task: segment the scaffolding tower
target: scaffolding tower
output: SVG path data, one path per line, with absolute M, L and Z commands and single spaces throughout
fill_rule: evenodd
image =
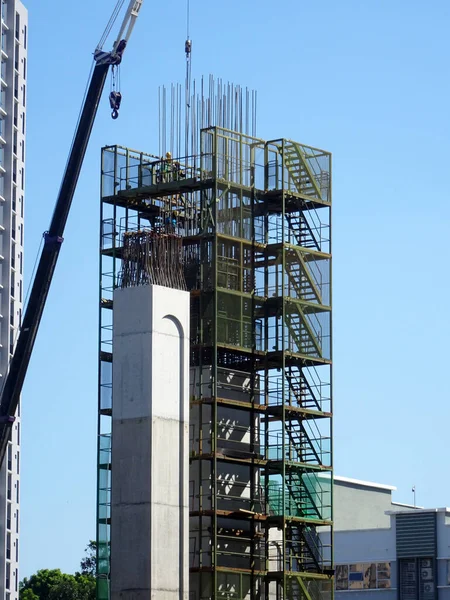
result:
M 98 490 L 98 600 L 109 599 L 112 368 L 113 289 L 120 284 L 125 234 L 142 231 L 179 236 L 182 240 L 184 275 L 191 298 L 190 408 L 190 552 L 190 596 L 191 600 L 317 599 L 333 595 L 332 542 L 332 478 L 331 209 L 331 157 L 330 153 L 285 139 L 266 141 L 219 127 L 201 129 L 199 155 L 184 157 L 159 157 L 113 145 L 102 149 L 102 180 L 101 199 Z

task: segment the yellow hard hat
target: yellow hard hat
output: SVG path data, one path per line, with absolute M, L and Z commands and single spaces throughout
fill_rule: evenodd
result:
M 172 156 L 170 152 L 167 152 L 166 154 L 166 158 L 170 159 L 171 157 L 172 159 Z

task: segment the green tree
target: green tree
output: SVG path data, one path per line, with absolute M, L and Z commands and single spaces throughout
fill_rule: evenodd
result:
M 40 570 L 29 578 L 25 578 L 20 582 L 19 593 L 20 600 L 95 600 L 96 596 L 96 551 L 97 547 L 96 542 L 91 540 L 85 549 L 86 555 L 80 562 L 81 572 L 78 572 L 74 575 L 62 573 L 59 569 L 44 569 Z
M 21 600 L 39 600 L 39 596 L 38 596 L 30 589 L 24 589 L 23 592 L 21 588 L 20 592 L 20 596 Z
M 94 575 L 86 575 L 78 573 L 75 576 L 76 581 L 78 590 L 78 596 L 79 600 L 96 600 L 96 579 Z
M 90 575 L 94 577 L 96 576 L 97 569 L 96 566 L 96 559 L 97 545 L 96 541 L 90 540 L 89 545 L 85 548 L 86 556 L 82 559 L 80 564 L 81 568 L 81 575 Z
M 95 590 L 96 584 L 94 575 L 78 573 L 74 575 L 64 574 L 58 569 L 51 570 L 43 569 L 30 577 L 23 580 L 20 585 L 19 596 L 20 600 L 95 600 L 96 595 Z
M 63 576 L 59 568 L 51 570 L 47 569 L 40 570 L 29 578 L 25 578 L 20 584 L 20 600 L 34 600 L 33 596 L 41 600 L 48 600 L 50 597 L 50 590 L 61 583 Z
M 67 575 L 63 574 L 60 582 L 50 589 L 49 600 L 95 600 L 95 579 L 91 576 L 85 576 L 80 574 L 72 575 Z

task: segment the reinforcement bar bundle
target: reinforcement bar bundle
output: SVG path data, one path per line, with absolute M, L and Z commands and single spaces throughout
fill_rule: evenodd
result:
M 172 234 L 166 234 L 149 231 L 139 231 L 137 232 L 125 232 L 123 240 L 123 260 L 120 282 L 121 288 L 153 284 L 182 290 L 186 290 L 186 283 L 184 278 L 182 260 L 182 241 L 179 236 Z

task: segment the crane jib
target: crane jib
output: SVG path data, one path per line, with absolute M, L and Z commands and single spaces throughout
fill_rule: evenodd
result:
M 143 0 L 131 0 L 115 43 L 111 52 L 105 52 L 98 47 L 94 54 L 95 65 L 84 102 L 60 188 L 50 226 L 49 231 L 44 233 L 44 243 L 16 344 L 0 395 L 0 468 L 4 459 L 23 385 L 56 265 L 63 239 L 63 233 L 75 191 L 109 68 L 120 64 L 125 49 Z M 122 97 L 114 99 L 116 112 Z

